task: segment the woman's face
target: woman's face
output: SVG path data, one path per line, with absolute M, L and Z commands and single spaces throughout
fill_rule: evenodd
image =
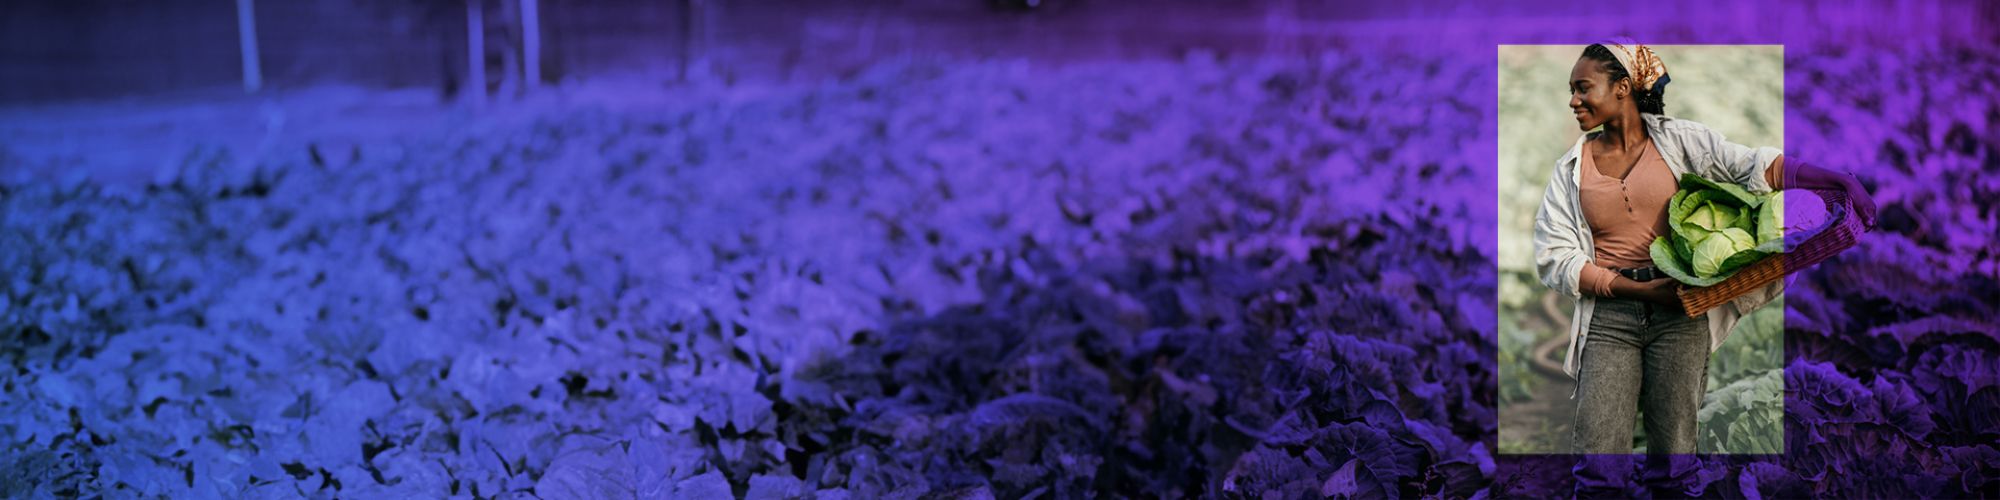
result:
M 1580 57 L 1575 64 L 1569 78 L 1570 106 L 1581 130 L 1587 131 L 1598 127 L 1622 113 L 1627 102 L 1623 95 L 1626 79 L 1615 85 L 1608 81 L 1610 76 L 1603 68 L 1603 63 L 1588 58 Z

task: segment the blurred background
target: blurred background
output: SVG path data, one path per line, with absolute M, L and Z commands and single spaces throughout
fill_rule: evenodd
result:
M 1569 397 L 1576 382 L 1561 371 L 1574 301 L 1542 286 L 1533 267 L 1533 225 L 1556 160 L 1582 135 L 1568 107 L 1567 79 L 1584 46 L 1509 46 L 1499 48 L 1500 184 L 1500 320 L 1501 453 L 1564 453 L 1568 451 L 1574 403 Z M 1784 148 L 1784 49 L 1780 46 L 1691 46 L 1651 45 L 1674 78 L 1667 91 L 1666 115 L 1706 124 L 1739 144 Z M 1704 453 L 1779 453 L 1783 448 L 1782 418 L 1783 302 L 1781 298 L 1745 317 L 1723 346 L 1711 354 L 1708 391 L 1702 412 L 1700 450 Z M 1644 448 L 1644 429 L 1635 422 L 1636 448 Z
M 708 100 L 724 88 L 742 91 L 851 78 L 869 67 L 918 59 L 934 61 L 1015 61 L 1041 69 L 1114 62 L 1303 57 L 1362 41 L 1409 42 L 1425 17 L 1463 10 L 1452 2 L 1362 6 L 1281 0 L 1238 2 L 1175 0 L 1164 3 L 1091 0 L 910 0 L 846 2 L 670 0 L 430 0 L 176 1 L 84 0 L 7 2 L 0 12 L 0 135 L 18 161 L 44 170 L 86 166 L 98 180 L 149 179 L 161 156 L 176 156 L 197 143 L 227 143 L 240 157 L 308 136 L 323 141 L 360 141 L 535 115 L 546 108 L 591 104 L 626 107 Z
M 924 53 L 966 56 L 1018 56 L 1056 62 L 1178 56 L 1192 50 L 1251 53 L 1287 43 L 1300 50 L 1330 39 L 1305 28 L 1314 23 L 1381 14 L 1415 14 L 1421 9 L 1333 7 L 1301 2 L 1228 3 L 1176 1 L 1163 6 L 1124 2 L 939 0 L 841 2 L 673 0 L 431 0 L 147 2 L 88 0 L 75 2 L 10 2 L 4 9 L 9 57 L 3 71 L 13 84 L 0 91 L 0 100 L 12 103 L 238 89 L 246 77 L 238 56 L 254 49 L 259 63 L 254 77 L 270 88 L 289 89 L 333 83 L 375 87 L 424 87 L 446 96 L 469 94 L 468 52 L 485 62 L 485 93 L 506 97 L 531 84 L 567 82 L 610 75 L 637 74 L 668 79 L 787 79 L 849 74 L 882 58 Z M 1175 15 L 1145 16 L 1164 7 Z
M 1346 7 L 1298 2 L 483 2 L 16 2 L 5 5 L 8 88 L 0 121 L 4 357 L 17 374 L 6 398 L 1 492 L 173 496 L 581 496 L 801 498 L 1216 496 L 1241 492 L 1470 496 L 1492 475 L 1492 256 L 1491 147 L 1473 147 L 1490 128 L 1489 75 L 1421 29 L 1456 6 Z

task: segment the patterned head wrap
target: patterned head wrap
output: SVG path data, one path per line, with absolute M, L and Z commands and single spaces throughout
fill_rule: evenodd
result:
M 1661 93 L 1670 79 L 1667 75 L 1667 69 L 1664 63 L 1649 47 L 1638 44 L 1629 38 L 1619 37 L 1602 43 L 1628 72 L 1639 90 Z

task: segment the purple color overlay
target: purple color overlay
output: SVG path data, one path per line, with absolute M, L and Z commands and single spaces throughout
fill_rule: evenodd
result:
M 1255 96 L 1238 103 L 1195 100 L 1169 125 L 1147 127 L 1146 104 L 1104 111 L 1105 102 L 1146 102 L 1148 73 L 1090 74 L 1012 95 L 989 84 L 1020 77 L 1004 67 L 897 66 L 794 94 L 652 116 L 582 111 L 509 130 L 551 142 L 521 141 L 504 131 L 383 151 L 312 146 L 274 167 L 231 174 L 226 151 L 195 154 L 175 177 L 135 192 L 32 179 L 0 185 L 4 214 L 6 407 L 3 493 L 205 496 L 679 496 L 683 497 L 1152 496 L 1541 497 L 1586 489 L 1617 497 L 2000 497 L 2000 259 L 2000 130 L 2000 62 L 1993 7 L 1969 2 L 1743 6 L 1726 3 L 1544 3 L 1518 6 L 1415 4 L 1325 25 L 1338 47 L 1314 65 L 1209 67 L 1221 90 Z M 1785 44 L 1788 155 L 1854 173 L 1874 193 L 1882 223 L 1856 248 L 1806 272 L 1787 293 L 1785 454 L 1765 456 L 1495 456 L 1495 46 L 1589 42 L 1616 33 L 1659 44 Z M 795 151 L 782 132 L 795 125 L 844 140 L 825 150 Z M 992 198 L 1004 213 L 958 212 L 953 204 L 1017 184 L 1039 186 Z M 1031 110 L 1008 102 L 1039 102 L 1057 113 L 987 117 L 966 109 Z M 1068 93 L 1121 86 L 1126 96 L 1098 102 Z M 993 94 L 966 105 L 940 81 Z M 865 249 L 840 244 L 855 233 L 890 242 Z M 637 230 L 655 210 L 675 210 L 673 222 Z M 818 268 L 835 257 L 876 263 L 865 268 Z M 1058 141 L 978 151 L 999 139 Z M 552 203 L 526 205 L 520 191 L 555 193 Z M 1083 139 L 1046 132 L 1125 130 Z M 686 236 L 719 225 L 728 239 Z M 664 162 L 683 172 L 633 174 Z M 192 359 L 195 370 L 154 373 Z

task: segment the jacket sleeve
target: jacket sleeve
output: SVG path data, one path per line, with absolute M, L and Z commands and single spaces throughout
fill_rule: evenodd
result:
M 1564 174 L 1560 163 L 1552 175 L 1545 192 L 1544 198 L 1535 218 L 1533 242 L 1536 268 L 1540 281 L 1550 289 L 1573 298 L 1580 298 L 1580 281 L 1583 268 L 1590 264 L 1585 250 L 1574 236 L 1574 228 L 1582 223 L 1575 218 L 1579 215 L 1570 205 L 1576 187 L 1572 179 Z
M 1768 192 L 1773 189 L 1766 179 L 1766 171 L 1782 153 L 1780 149 L 1768 147 L 1751 147 L 1728 141 L 1724 135 L 1710 128 L 1690 122 L 1681 122 L 1688 124 L 1683 130 L 1686 147 L 1695 157 L 1695 161 L 1709 170 L 1711 179 L 1723 180 L 1743 186 L 1753 192 Z

